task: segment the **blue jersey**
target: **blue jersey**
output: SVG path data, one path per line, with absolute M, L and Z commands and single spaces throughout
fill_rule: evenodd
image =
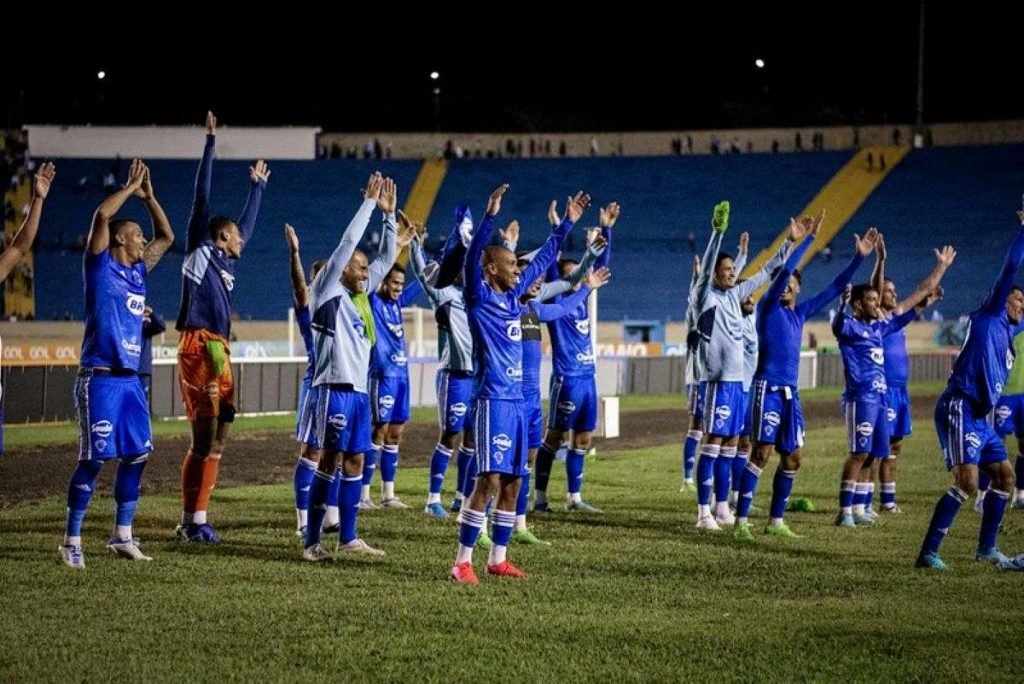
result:
M 87 250 L 85 254 L 83 273 L 85 297 L 85 330 L 81 352 L 80 366 L 139 371 L 143 341 L 142 323 L 145 306 L 147 269 L 143 261 L 127 267 L 118 263 L 107 249 L 95 255 Z
M 1005 309 L 1007 299 L 1011 291 L 1014 277 L 1024 260 L 1024 228 L 1020 228 L 993 287 L 979 309 L 971 313 L 966 338 L 956 359 L 947 386 L 947 391 L 952 391 L 969 400 L 975 416 L 985 416 L 992 410 L 1006 383 L 1015 358 L 1012 342 L 1014 331 Z
M 885 360 L 885 373 L 888 386 L 893 387 L 905 387 L 909 380 L 909 357 L 907 351 L 905 330 L 900 330 L 883 337 Z M 883 318 L 889 318 L 893 314 L 885 314 Z
M 555 321 L 572 313 L 581 303 L 585 302 L 590 290 L 585 284 L 578 290 L 556 303 L 546 304 L 536 299 L 528 302 L 521 317 L 523 360 L 523 396 L 528 400 L 535 396 L 539 401 L 540 393 L 540 373 L 542 357 L 542 346 L 541 323 Z
M 398 300 L 386 299 L 377 292 L 372 293 L 369 297 L 372 312 L 375 320 L 376 340 L 371 354 L 369 376 L 374 377 L 408 377 L 407 359 L 405 346 L 402 308 L 414 301 L 421 291 L 418 281 L 414 279 L 405 287 Z
M 758 361 L 755 377 L 767 380 L 770 385 L 797 387 L 799 379 L 799 365 L 803 328 L 807 319 L 813 316 L 841 293 L 863 261 L 863 257 L 856 253 L 851 262 L 823 291 L 791 308 L 782 305 L 780 300 L 790 278 L 813 241 L 813 236 L 807 238 L 796 248 L 776 275 L 771 285 L 759 302 L 756 323 L 758 342 Z
M 865 322 L 847 315 L 843 306 L 833 319 L 832 328 L 838 341 L 843 361 L 846 387 L 843 396 L 845 401 L 881 399 L 887 388 L 885 375 L 883 339 L 885 335 L 890 334 L 904 327 L 917 317 L 917 312 L 912 309 L 887 321 L 877 320 Z
M 208 135 L 196 179 L 194 199 L 189 219 L 185 259 L 182 266 L 182 295 L 175 329 L 200 328 L 229 339 L 232 307 L 232 294 L 235 279 L 234 270 L 236 260 L 214 244 L 208 237 L 208 226 L 211 213 L 209 205 L 215 135 Z M 243 242 L 247 244 L 253 233 L 265 184 L 261 180 L 250 184 L 248 198 L 237 223 Z
M 295 309 L 295 317 L 307 356 L 307 365 L 304 380 L 312 380 L 315 368 L 314 353 L 314 346 L 311 325 L 311 313 L 308 305 Z
M 476 395 L 481 399 L 495 399 L 522 400 L 522 331 L 520 318 L 524 307 L 519 300 L 532 283 L 543 273 L 556 256 L 559 246 L 573 224 L 566 220 L 552 230 L 551 234 L 534 260 L 521 274 L 518 285 L 503 293 L 497 292 L 484 281 L 481 259 L 494 227 L 494 217 L 488 215 L 481 223 L 473 237 L 465 260 L 465 299 L 473 340 Z

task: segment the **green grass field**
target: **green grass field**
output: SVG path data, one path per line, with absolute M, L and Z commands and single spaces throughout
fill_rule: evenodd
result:
M 457 586 L 445 579 L 454 556 L 457 527 L 429 519 L 418 510 L 362 515 L 361 535 L 388 552 L 386 558 L 311 565 L 299 560 L 290 485 L 216 490 L 213 517 L 226 541 L 216 548 L 182 545 L 170 540 L 179 502 L 174 495 L 143 498 L 135 530 L 154 563 L 128 563 L 104 555 L 113 501 L 96 499 L 84 529 L 87 570 L 75 573 L 56 562 L 64 519 L 59 498 L 18 504 L 0 517 L 0 680 L 410 680 L 605 681 L 628 680 L 867 681 L 1017 679 L 1010 650 L 1023 606 L 1021 575 L 999 572 L 971 561 L 979 520 L 973 510 L 964 509 L 942 551 L 953 571 L 942 575 L 910 567 L 934 503 L 948 482 L 930 425 L 920 424 L 901 462 L 900 501 L 906 514 L 884 518 L 874 529 L 840 530 L 832 525 L 844 439 L 838 428 L 812 431 L 794 494 L 814 499 L 818 512 L 790 515 L 791 526 L 808 538 L 788 541 L 762 538 L 745 545 L 726 535 L 699 534 L 694 528 L 695 499 L 678 492 L 679 445 L 637 452 L 602 451 L 601 458 L 588 464 L 585 493 L 607 513 L 590 519 L 558 514 L 531 523 L 552 548 L 512 547 L 510 557 L 532 575 L 524 581 L 483 578 L 484 553 L 477 553 L 480 587 Z M 1008 554 L 1024 550 L 1024 512 L 1009 511 L 1000 544 Z M 422 505 L 423 471 L 402 471 L 398 491 L 408 502 Z M 770 474 L 757 495 L 759 533 L 770 489 Z M 564 472 L 557 468 L 550 492 L 564 491 Z

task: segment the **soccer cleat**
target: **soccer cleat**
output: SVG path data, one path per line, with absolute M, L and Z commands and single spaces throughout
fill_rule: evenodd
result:
M 450 573 L 450 578 L 457 582 L 465 584 L 476 585 L 480 583 L 475 574 L 474 568 L 470 562 L 464 562 L 453 567 Z
M 590 514 L 601 514 L 603 511 L 581 500 L 582 501 L 571 501 L 565 504 L 565 510 L 568 512 L 574 512 Z
M 596 447 L 592 447 L 585 453 L 585 461 L 591 461 L 595 459 L 597 455 Z
M 526 573 L 517 568 L 506 559 L 500 563 L 493 565 L 487 565 L 487 573 L 492 575 L 501 576 L 524 579 L 527 577 Z
M 314 563 L 332 561 L 333 559 L 332 555 L 325 550 L 319 542 L 309 547 L 304 548 L 302 555 L 303 560 Z
M 78 570 L 85 569 L 84 555 L 81 546 L 71 545 L 61 545 L 59 550 L 61 561 L 68 567 Z
M 536 513 L 547 514 L 552 512 L 548 503 L 546 502 L 535 502 L 531 512 Z
M 839 513 L 836 518 L 835 522 L 836 526 L 847 528 L 855 528 L 856 524 L 854 516 L 851 514 L 847 514 Z
M 918 557 L 915 563 L 915 568 L 925 568 L 944 571 L 949 569 L 945 562 L 940 559 L 937 553 L 932 552 L 922 552 Z
M 721 526 L 731 526 L 735 525 L 736 519 L 731 511 L 727 511 L 723 513 L 716 513 L 715 518 L 716 522 Z
M 1022 554 L 998 563 L 997 566 L 1000 570 L 1013 571 L 1024 571 L 1024 554 Z
M 887 505 L 883 505 L 880 511 L 881 513 L 894 514 L 901 514 L 902 511 L 898 505 L 894 503 Z
M 200 543 L 219 544 L 222 540 L 210 524 L 187 524 L 185 525 L 178 525 L 175 532 L 179 539 L 194 543 Z
M 106 548 L 117 556 L 131 560 L 140 561 L 152 561 L 151 557 L 145 555 L 140 549 L 137 540 L 131 539 L 123 541 L 112 537 L 107 543 Z
M 876 522 L 879 517 L 879 513 L 871 507 L 866 507 L 864 513 L 865 516 L 870 518 Z
M 524 544 L 533 545 L 540 545 L 551 546 L 551 542 L 541 540 L 528 528 L 526 529 L 513 531 L 511 537 L 511 541 Z
M 734 529 L 734 538 L 741 541 L 753 541 L 753 537 L 750 523 L 743 523 L 741 524 L 737 523 Z
M 688 493 L 696 492 L 697 488 L 695 482 L 692 480 L 684 480 L 681 487 L 679 491 L 681 492 Z
M 375 510 L 379 507 L 370 499 L 369 498 L 365 499 L 360 499 L 357 505 L 357 510 L 364 511 Z
M 362 554 L 372 556 L 385 556 L 385 551 L 371 547 L 365 541 L 360 538 L 356 538 L 344 544 L 338 546 L 337 551 L 343 553 Z
M 815 508 L 812 500 L 805 497 L 799 497 L 788 502 L 786 509 L 787 511 L 798 512 L 813 512 Z
M 327 535 L 338 534 L 340 531 L 340 521 L 335 523 L 327 524 L 323 525 L 321 529 L 322 535 Z
M 1014 509 L 1024 509 L 1024 500 L 1020 499 L 1016 499 L 1012 504 L 1011 507 Z
M 493 544 L 491 539 L 485 530 L 481 530 L 479 533 L 476 541 L 474 547 L 477 547 L 483 550 L 490 550 Z
M 295 533 L 297 537 L 304 539 L 306 535 L 307 530 L 307 526 L 303 526 L 298 528 Z
M 462 499 L 454 498 L 449 508 L 451 511 L 456 513 L 460 512 L 462 504 Z
M 435 502 L 426 505 L 424 510 L 427 514 L 439 519 L 446 519 L 449 517 L 449 513 L 445 509 L 441 503 Z
M 696 529 L 716 532 L 721 531 L 721 529 L 713 516 L 709 515 L 699 517 L 696 524 Z
M 765 528 L 764 535 L 773 536 L 790 539 L 800 539 L 804 537 L 795 533 L 784 523 L 778 525 L 770 525 Z
M 388 508 L 401 510 L 404 509 L 408 509 L 409 507 L 397 497 L 393 497 L 382 499 L 380 507 L 383 508 Z
M 862 513 L 853 516 L 853 520 L 856 525 L 865 526 L 872 526 L 876 523 L 876 519 L 866 513 Z
M 991 547 L 986 549 L 977 549 L 974 556 L 975 561 L 992 563 L 993 564 L 1001 564 L 1011 560 L 995 547 Z

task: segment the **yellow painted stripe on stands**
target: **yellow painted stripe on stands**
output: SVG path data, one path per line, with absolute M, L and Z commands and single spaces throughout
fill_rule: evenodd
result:
M 841 168 L 806 206 L 793 216 L 815 215 L 824 208 L 826 212 L 825 220 L 814 243 L 804 257 L 801 265 L 806 263 L 838 235 L 850 219 L 886 177 L 903 159 L 909 151 L 909 146 L 876 146 L 862 148 Z M 786 226 L 771 244 L 748 263 L 741 276 L 747 278 L 756 273 L 777 252 L 788 233 L 788 220 Z M 873 163 L 869 170 L 868 155 L 871 155 Z
M 429 159 L 424 162 L 412 187 L 407 197 L 403 211 L 410 219 L 421 223 L 425 222 L 431 211 L 448 170 L 448 164 L 446 160 L 440 159 Z M 408 251 L 404 249 L 397 260 L 404 266 L 408 261 Z

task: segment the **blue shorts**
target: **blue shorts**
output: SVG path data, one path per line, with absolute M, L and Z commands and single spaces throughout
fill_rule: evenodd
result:
M 371 417 L 369 397 L 366 393 L 358 392 L 348 389 L 339 389 L 331 385 L 320 385 L 317 389 L 315 417 L 315 431 L 317 443 L 326 451 L 353 454 L 367 453 L 371 445 Z
M 703 426 L 705 434 L 726 437 L 734 437 L 739 435 L 743 426 L 744 403 L 742 382 L 736 381 L 708 381 L 704 393 L 703 410 Z
M 462 432 L 467 425 L 472 426 L 473 398 L 474 379 L 471 373 L 455 372 L 445 369 L 438 369 L 435 382 L 438 405 L 438 420 L 440 429 L 444 432 Z
M 742 423 L 740 435 L 742 437 L 749 437 L 751 433 L 751 391 L 750 390 L 743 392 L 743 406 Z
M 542 404 L 540 398 L 539 392 L 533 397 L 529 397 L 525 399 L 525 415 L 527 427 L 527 443 L 529 449 L 537 449 L 541 447 L 543 443 L 544 431 L 544 421 Z
M 519 401 L 492 399 L 477 399 L 476 406 L 475 441 L 479 474 L 498 473 L 521 477 L 528 474 L 528 456 L 526 420 L 523 403 Z
M 986 465 L 1007 460 L 1007 455 L 1003 441 L 989 423 L 986 416 L 975 416 L 969 402 L 961 397 L 947 392 L 940 397 L 935 410 L 935 418 L 936 428 L 945 459 L 947 470 L 961 464 L 976 465 Z
M 1013 435 L 1024 438 L 1024 394 L 1001 395 L 994 410 L 994 426 L 996 431 L 1000 436 Z
M 706 383 L 707 382 L 701 381 L 696 383 L 692 383 L 688 388 L 688 408 L 691 416 L 702 419 L 703 417 L 703 401 Z
M 296 440 L 307 445 L 313 449 L 319 449 L 315 418 L 319 388 L 311 386 L 312 380 L 304 378 L 300 387 L 296 431 Z
M 373 412 L 373 424 L 403 424 L 409 420 L 410 414 L 409 379 L 407 375 L 403 377 L 370 377 L 369 382 L 369 390 L 370 402 Z
M 865 453 L 877 459 L 887 459 L 890 454 L 887 408 L 880 395 L 877 400 L 866 400 L 862 398 L 850 401 L 843 400 L 842 407 L 845 420 L 849 449 L 850 454 Z
M 151 427 L 148 403 L 141 381 L 136 375 L 119 376 L 95 374 L 89 367 L 80 370 L 74 386 L 74 403 L 78 416 L 80 435 L 79 460 L 101 460 L 141 456 L 153 451 Z
M 591 432 L 596 428 L 597 418 L 597 394 L 595 376 L 552 376 L 550 387 L 548 427 L 560 431 Z
M 886 393 L 887 415 L 891 440 L 900 440 L 912 433 L 912 420 L 910 399 L 905 386 L 889 386 Z
M 790 386 L 771 385 L 766 379 L 755 379 L 752 388 L 751 426 L 752 438 L 755 442 L 774 445 L 777 452 L 784 455 L 792 454 L 803 446 L 805 433 L 802 409 L 797 389 Z

